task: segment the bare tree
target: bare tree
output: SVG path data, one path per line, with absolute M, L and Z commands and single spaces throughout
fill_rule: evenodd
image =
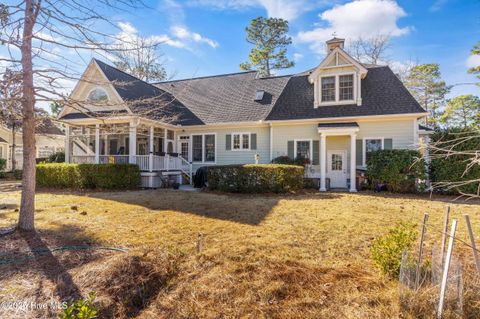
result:
M 158 82 L 166 79 L 167 74 L 164 67 L 165 61 L 162 55 L 157 51 L 161 43 L 156 42 L 152 39 L 144 37 L 136 36 L 128 43 L 122 42 L 119 46 L 120 50 L 115 51 L 113 62 L 116 67 L 146 82 Z M 136 49 L 134 50 L 128 50 L 132 44 Z
M 92 104 L 74 100 L 65 93 L 65 82 L 76 82 L 82 78 L 79 69 L 83 67 L 83 54 L 88 52 L 108 56 L 120 51 L 136 51 L 135 43 L 129 43 L 124 46 L 118 45 L 126 40 L 102 30 L 118 30 L 117 24 L 102 12 L 117 10 L 130 10 L 143 6 L 142 1 L 126 0 L 65 0 L 61 1 L 43 0 L 24 0 L 14 4 L 0 4 L 0 43 L 6 46 L 11 54 L 8 58 L 0 57 L 0 62 L 17 64 L 22 78 L 22 92 L 19 100 L 22 106 L 23 166 L 22 191 L 18 228 L 24 230 L 34 230 L 35 180 L 35 104 L 40 102 L 47 103 L 60 100 L 63 105 L 92 116 Z M 157 94 L 139 101 L 128 101 L 130 109 L 147 113 L 159 107 L 165 107 L 171 103 L 169 95 Z M 94 79 L 90 81 L 96 85 L 107 85 L 105 81 Z M 65 53 L 73 51 L 74 58 Z
M 21 74 L 12 70 L 12 69 L 7 68 L 0 82 L 0 124 L 4 125 L 11 130 L 12 140 L 10 159 L 12 164 L 11 168 L 13 172 L 16 168 L 15 152 L 16 148 L 16 135 L 18 130 L 22 124 L 22 118 L 21 114 L 22 106 L 20 100 L 22 91 L 21 78 Z
M 388 64 L 388 58 L 387 51 L 390 46 L 390 35 L 379 35 L 368 38 L 359 37 L 355 40 L 351 41 L 347 50 L 352 57 L 359 61 L 363 63 L 376 64 L 380 63 L 384 63 Z

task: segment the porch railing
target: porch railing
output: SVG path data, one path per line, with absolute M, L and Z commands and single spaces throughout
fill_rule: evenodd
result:
M 134 155 L 134 163 L 139 166 L 140 171 L 180 171 L 188 176 L 191 182 L 192 176 L 192 164 L 182 157 L 180 155 L 176 156 L 167 155 L 161 156 L 151 154 L 149 155 Z M 129 163 L 129 155 L 99 155 L 99 164 L 125 164 Z M 71 157 L 71 163 L 92 164 L 96 163 L 96 155 L 76 155 Z

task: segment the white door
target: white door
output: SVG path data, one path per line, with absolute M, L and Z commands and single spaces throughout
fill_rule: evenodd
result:
M 327 176 L 330 180 L 330 188 L 347 188 L 347 167 L 346 163 L 347 159 L 346 152 L 344 149 L 339 151 L 328 151 L 327 156 Z
M 189 143 L 189 136 L 179 136 L 178 141 L 178 149 L 180 156 L 181 156 L 188 161 L 190 161 L 189 156 L 189 152 L 190 148 Z

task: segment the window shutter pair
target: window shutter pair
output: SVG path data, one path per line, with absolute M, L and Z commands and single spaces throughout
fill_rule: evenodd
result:
M 256 133 L 252 133 L 251 135 L 250 133 L 250 149 L 252 150 L 256 150 L 257 148 L 257 135 Z M 227 134 L 226 137 L 226 148 L 224 148 L 228 151 L 231 150 L 232 140 L 232 136 L 231 134 Z

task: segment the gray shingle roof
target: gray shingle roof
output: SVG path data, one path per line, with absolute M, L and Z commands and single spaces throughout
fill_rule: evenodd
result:
M 4 139 L 0 137 L 0 143 L 6 143 L 8 142 Z
M 356 122 L 345 122 L 341 123 L 322 123 L 318 124 L 318 127 L 321 128 L 328 128 L 345 127 L 359 127 L 358 123 Z
M 123 99 L 130 102 L 130 109 L 135 113 L 154 119 L 166 121 L 172 124 L 193 125 L 268 120 L 288 120 L 385 115 L 394 114 L 423 113 L 424 111 L 389 67 L 366 65 L 368 72 L 366 78 L 362 80 L 362 105 L 326 105 L 314 109 L 314 86 L 308 82 L 309 71 L 294 75 L 263 78 L 256 78 L 256 72 L 245 72 L 171 81 L 149 84 L 100 61 L 95 60 Z M 263 101 L 255 101 L 256 91 L 265 91 Z
M 377 115 L 419 113 L 424 111 L 389 67 L 369 66 L 366 78 L 362 80 L 362 105 L 327 105 L 314 108 L 314 94 L 313 85 L 308 82 L 308 75 L 292 76 L 272 111 L 266 118 L 268 120 L 285 120 L 300 119 L 323 118 L 346 117 Z
M 265 78 L 256 78 L 256 72 L 244 72 L 240 73 L 231 74 L 157 83 L 155 85 L 164 90 L 169 92 L 185 105 L 198 117 L 204 122 L 208 124 L 243 121 L 255 121 L 264 120 L 270 112 L 281 94 L 290 77 L 286 76 Z M 255 96 L 257 91 L 266 91 L 262 101 L 255 101 Z

